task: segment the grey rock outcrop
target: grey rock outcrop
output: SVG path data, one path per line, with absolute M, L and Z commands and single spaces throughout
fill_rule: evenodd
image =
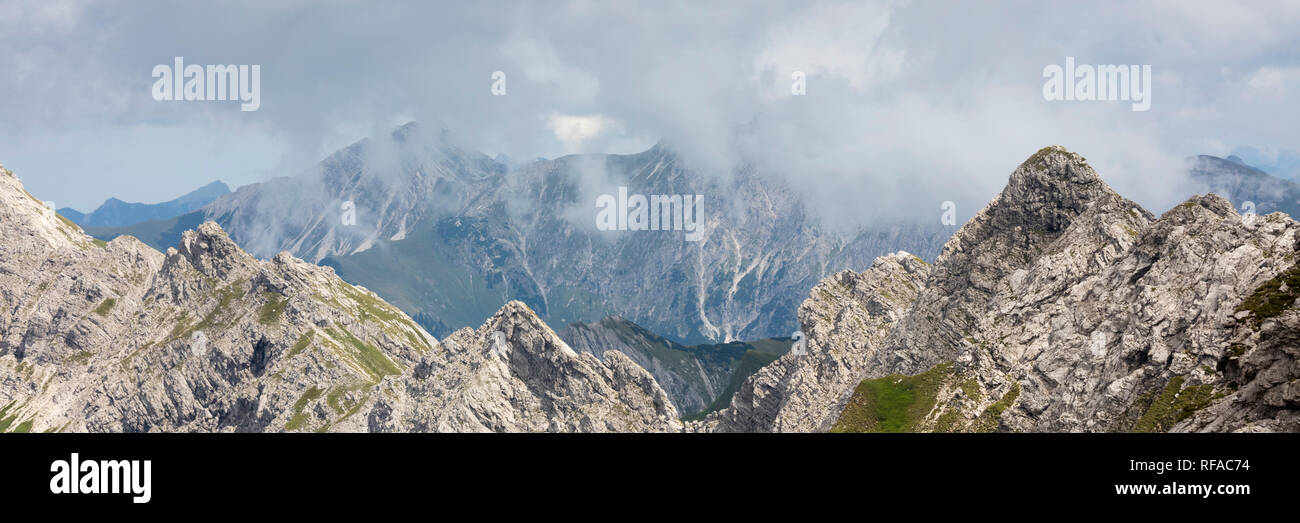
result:
M 843 271 L 817 284 L 799 310 L 799 320 L 807 340 L 803 355 L 792 351 L 760 370 L 743 384 L 732 400 L 731 407 L 709 417 L 705 422 L 691 425 L 693 430 L 735 432 L 812 432 L 829 430 L 841 405 L 856 384 L 872 372 L 869 362 L 893 327 L 905 315 L 931 270 L 923 260 L 907 253 L 896 253 L 878 258 L 871 267 L 860 273 Z
M 332 271 L 283 254 L 261 261 L 244 252 L 212 221 L 184 233 L 180 245 L 163 254 L 127 236 L 99 243 L 25 192 L 16 176 L 0 167 L 0 411 L 0 431 L 187 432 L 422 430 L 469 431 L 624 431 L 677 430 L 676 412 L 651 375 L 624 358 L 607 357 L 605 362 L 575 354 L 524 305 L 510 302 L 478 332 L 463 330 L 442 344 L 405 315 L 367 290 L 342 281 Z M 505 357 L 492 356 L 501 349 L 489 332 L 505 333 Z
M 479 329 L 460 329 L 443 341 L 448 350 L 433 353 L 419 361 L 425 377 L 403 375 L 383 382 L 367 417 L 370 431 L 589 432 L 675 432 L 682 429 L 675 408 L 653 376 L 617 351 L 606 352 L 603 362 L 591 354 L 575 352 L 550 330 L 524 303 L 512 301 Z
M 945 246 L 906 312 L 872 316 L 876 324 L 830 316 L 800 316 L 811 348 L 820 346 L 864 358 L 859 375 L 873 385 L 854 391 L 855 383 L 840 382 L 834 389 L 849 397 L 813 393 L 789 383 L 765 383 L 759 373 L 752 387 L 789 404 L 792 398 L 808 398 L 808 418 L 839 420 L 828 427 L 824 420 L 801 429 L 880 430 L 881 412 L 872 410 L 874 391 L 893 386 L 910 386 L 920 412 L 911 418 L 891 420 L 891 427 L 917 431 L 1297 431 L 1297 338 L 1300 271 L 1296 267 L 1299 225 L 1282 213 L 1244 218 L 1216 194 L 1194 197 L 1158 218 L 1110 190 L 1082 157 L 1057 146 L 1040 150 L 1015 170 L 1005 190 L 967 224 Z M 739 396 L 717 425 L 702 428 L 720 430 L 788 430 L 789 425 L 767 423 L 772 408 Z M 883 341 L 877 325 L 896 317 Z M 846 298 L 843 306 L 867 303 L 861 298 Z M 804 307 L 818 302 L 816 290 Z

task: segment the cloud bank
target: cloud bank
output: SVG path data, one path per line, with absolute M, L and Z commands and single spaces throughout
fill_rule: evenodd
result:
M 234 186 L 301 171 L 335 149 L 410 120 L 439 122 L 471 148 L 521 159 L 585 152 L 633 153 L 664 139 L 696 170 L 721 177 L 742 162 L 789 181 L 827 221 L 842 225 L 903 216 L 938 220 L 942 201 L 956 201 L 959 215 L 967 218 L 999 191 L 1013 167 L 1043 145 L 1062 144 L 1086 156 L 1113 187 L 1158 212 L 1189 196 L 1182 164 L 1192 154 L 1226 155 L 1243 146 L 1270 151 L 1299 151 L 1300 80 L 1300 4 L 1278 1 L 1237 5 L 1191 2 L 1101 2 L 1080 6 L 1035 2 L 612 2 L 573 1 L 553 3 L 460 2 L 382 7 L 352 2 L 177 6 L 170 2 L 10 2 L 0 9 L 0 122 L 0 161 L 22 175 L 34 193 L 63 205 L 92 207 L 108 196 L 145 201 L 164 200 L 218 178 Z M 150 95 L 150 69 L 177 56 L 197 64 L 261 64 L 261 108 L 248 114 L 221 102 L 155 102 Z M 1070 56 L 1082 63 L 1152 65 L 1152 107 L 1135 113 L 1127 103 L 1045 101 L 1041 71 Z M 492 94 L 495 71 L 506 73 L 506 95 Z M 796 71 L 803 74 L 806 95 L 791 91 Z

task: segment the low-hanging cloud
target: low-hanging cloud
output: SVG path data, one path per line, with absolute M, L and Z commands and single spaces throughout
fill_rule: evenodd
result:
M 741 164 L 786 181 L 827 221 L 841 227 L 904 216 L 938 220 L 940 203 L 953 200 L 967 218 L 998 191 L 1016 165 L 1043 145 L 1060 144 L 1085 155 L 1113 187 L 1156 211 L 1188 197 L 1184 159 L 1195 154 L 1226 155 L 1239 146 L 1300 150 L 1300 129 L 1295 128 L 1300 7 L 1290 2 L 1198 5 L 1176 2 L 1087 4 L 782 1 L 748 3 L 668 1 L 651 6 L 619 2 L 508 3 L 472 2 L 382 8 L 356 3 L 176 7 L 168 2 L 46 4 L 20 1 L 4 7 L 14 13 L 0 38 L 0 69 L 19 72 L 0 87 L 0 158 L 43 197 L 68 205 L 93 205 L 109 195 L 145 201 L 166 199 L 219 177 L 233 185 L 300 171 L 336 149 L 414 119 L 450 129 L 466 147 L 521 160 L 583 152 L 634 153 L 663 140 L 695 171 L 724 178 Z M 245 114 L 221 104 L 155 102 L 149 97 L 150 68 L 177 55 L 195 63 L 261 64 L 262 108 Z M 1131 112 L 1126 103 L 1045 101 L 1041 95 L 1043 67 L 1069 57 L 1091 64 L 1150 64 L 1154 74 L 1151 111 Z M 69 165 L 68 154 L 111 144 L 113 162 Z M 491 93 L 495 71 L 506 73 L 506 95 Z M 805 75 L 806 94 L 791 92 L 795 72 Z M 136 141 L 122 129 L 136 129 L 136 136 L 177 136 Z M 224 137 L 220 148 L 202 140 L 204 135 Z

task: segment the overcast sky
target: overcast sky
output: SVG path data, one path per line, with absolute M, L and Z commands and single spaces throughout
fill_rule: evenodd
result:
M 167 200 L 218 178 L 234 186 L 301 171 L 336 148 L 410 120 L 446 126 L 472 148 L 518 160 L 580 152 L 635 153 L 664 138 L 701 172 L 724 172 L 742 158 L 790 180 L 833 220 L 903 212 L 940 215 L 940 202 L 953 199 L 967 217 L 1000 189 L 1015 166 L 1043 145 L 1061 144 L 1085 155 L 1112 186 L 1156 211 L 1188 197 L 1179 175 L 1181 159 L 1194 154 L 1226 155 L 1245 146 L 1262 158 L 1293 158 L 1300 147 L 1300 2 L 989 2 L 632 2 L 254 2 L 179 7 L 179 2 L 5 1 L 0 6 L 0 160 L 43 199 L 89 211 L 109 196 L 148 202 Z M 158 102 L 151 97 L 152 69 L 181 55 L 188 64 L 260 64 L 261 107 L 243 113 L 235 102 Z M 1043 70 L 1069 56 L 1080 64 L 1151 65 L 1151 110 L 1136 113 L 1127 102 L 1045 101 Z M 492 96 L 492 73 L 506 72 L 506 96 Z M 791 94 L 793 71 L 806 73 L 806 96 Z

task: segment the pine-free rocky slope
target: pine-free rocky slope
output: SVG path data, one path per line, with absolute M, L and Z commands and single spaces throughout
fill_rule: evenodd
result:
M 882 257 L 864 272 L 843 271 L 817 284 L 797 312 L 807 351 L 786 354 L 745 381 L 727 409 L 683 426 L 671 401 L 649 373 L 615 350 L 598 357 L 572 350 L 523 303 L 510 302 L 479 329 L 460 329 L 440 342 L 374 294 L 340 281 L 331 271 L 282 254 L 261 262 L 244 253 L 214 224 L 204 224 L 163 255 L 126 236 L 104 245 L 43 208 L 7 170 L 0 174 L 0 431 L 580 431 L 1300 431 L 1300 309 L 1300 225 L 1282 213 L 1244 217 L 1219 195 L 1196 196 L 1157 217 L 1111 190 L 1082 157 L 1057 146 L 1042 149 L 1013 171 L 1006 189 L 954 235 L 932 265 L 904 252 Z
M 260 261 L 241 250 L 214 222 L 184 233 L 179 246 L 163 254 L 126 235 L 107 243 L 95 240 L 26 192 L 13 172 L 0 168 L 0 403 L 0 431 L 182 432 L 311 431 L 679 431 L 676 411 L 650 375 L 624 358 L 607 355 L 604 361 L 572 351 L 523 304 L 511 301 L 478 330 L 463 329 L 440 343 L 404 314 L 366 290 L 343 282 L 332 271 L 283 254 Z
M 807 355 L 788 354 L 753 377 L 729 408 L 691 429 L 730 431 L 1300 431 L 1300 309 L 1297 223 L 1282 213 L 1242 217 L 1226 200 L 1214 194 L 1194 197 L 1157 217 L 1109 189 L 1082 156 L 1050 146 L 1033 155 L 1014 171 L 1006 188 L 948 242 L 932 267 L 909 263 L 906 254 L 883 257 L 864 273 L 842 273 L 820 283 L 800 309 L 799 320 L 809 339 Z

